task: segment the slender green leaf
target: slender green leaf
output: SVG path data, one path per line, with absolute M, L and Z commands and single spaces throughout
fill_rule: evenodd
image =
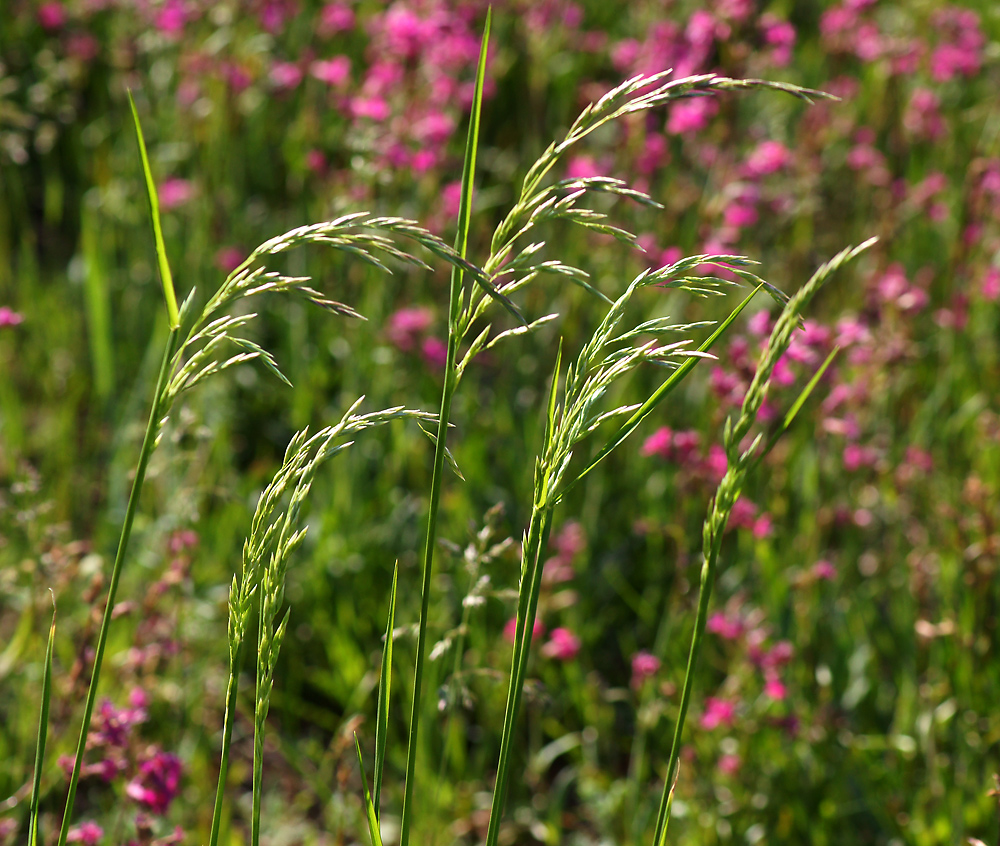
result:
M 41 781 L 47 735 L 49 710 L 51 697 L 51 681 L 56 621 L 56 609 L 54 595 L 52 596 L 53 610 L 47 644 L 43 674 L 42 693 L 36 747 L 36 754 L 29 810 L 29 846 L 36 846 L 40 842 L 38 822 Z
M 179 314 L 172 276 L 167 258 L 160 220 L 158 196 L 156 187 L 149 164 L 146 147 L 138 114 L 130 89 L 128 94 L 146 186 L 157 261 L 171 329 L 177 329 L 180 324 Z
M 376 820 L 380 818 L 380 798 L 384 769 L 391 685 L 391 666 L 393 647 L 393 637 L 398 569 L 398 560 L 394 567 L 383 653 L 379 687 L 375 743 L 374 783 L 373 787 Z
M 370 834 L 372 843 L 372 846 L 382 846 L 378 817 L 368 788 L 366 771 L 364 765 L 360 744 L 356 732 L 354 736 L 361 777 L 366 814 Z

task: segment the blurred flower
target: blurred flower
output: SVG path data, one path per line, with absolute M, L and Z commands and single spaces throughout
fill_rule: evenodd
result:
M 179 34 L 183 30 L 186 20 L 186 15 L 183 0 L 167 0 L 157 13 L 154 20 L 154 25 L 160 32 L 171 36 Z
M 586 155 L 577 155 L 570 158 L 567 163 L 566 170 L 566 177 L 570 179 L 585 178 L 597 176 L 601 175 L 601 171 L 593 157 Z
M 176 755 L 156 749 L 151 757 L 140 765 L 140 774 L 126 785 L 126 794 L 135 801 L 145 806 L 155 813 L 163 814 L 180 791 L 181 761 Z
M 551 542 L 556 549 L 560 557 L 570 560 L 587 548 L 587 536 L 583 527 L 578 521 L 569 521 L 563 525 L 559 532 Z
M 419 307 L 417 308 L 405 308 L 397 310 L 389 318 L 386 332 L 389 342 L 405 353 L 415 349 L 418 336 L 422 335 L 430 327 L 433 317 L 433 312 L 429 308 Z
M 86 821 L 77 826 L 70 828 L 66 838 L 68 842 L 82 843 L 86 846 L 92 846 L 99 843 L 103 837 L 104 833 L 103 828 L 93 821 Z
M 791 155 L 788 149 L 778 141 L 768 140 L 757 145 L 748 158 L 744 167 L 745 173 L 751 177 L 760 177 L 774 173 L 786 167 L 791 162 Z
M 785 699 L 787 695 L 787 689 L 783 682 L 776 676 L 771 676 L 766 679 L 764 687 L 764 694 L 772 700 L 781 701 Z
M 717 100 L 707 97 L 696 97 L 675 102 L 671 107 L 666 129 L 670 134 L 685 134 L 697 132 L 705 128 L 710 120 L 718 110 Z
M 639 688 L 644 680 L 655 675 L 659 670 L 661 666 L 661 660 L 647 651 L 639 651 L 632 656 L 631 663 L 632 673 L 631 686 L 635 689 Z
M 352 115 L 356 118 L 364 118 L 379 122 L 386 120 L 390 114 L 390 110 L 388 105 L 385 100 L 380 97 L 368 97 L 361 96 L 352 98 L 351 103 L 351 109 Z
M 216 253 L 214 259 L 214 263 L 217 268 L 228 275 L 242 263 L 244 256 L 242 251 L 233 246 L 227 246 L 219 249 Z
M 735 717 L 735 703 L 730 701 L 713 697 L 706 699 L 705 710 L 700 719 L 700 724 L 703 729 L 711 730 L 723 725 L 728 727 L 732 725 Z
M 727 640 L 735 640 L 740 638 L 745 630 L 743 621 L 737 616 L 730 616 L 723 612 L 714 612 L 707 621 L 706 627 L 708 631 L 717 634 Z
M 324 6 L 320 14 L 318 30 L 322 36 L 329 37 L 339 32 L 353 29 L 355 25 L 355 16 L 353 10 L 344 2 L 333 2 Z
M 836 570 L 833 564 L 827 560 L 820 560 L 814 564 L 811 571 L 814 578 L 818 580 L 832 581 L 836 575 Z
M 331 86 L 338 87 L 343 85 L 350 77 L 351 63 L 347 56 L 339 55 L 330 59 L 313 61 L 308 69 L 313 77 Z
M 980 293 L 983 298 L 989 301 L 995 301 L 1000 300 L 1000 269 L 992 267 L 987 270 L 980 285 Z M 4 325 L 2 321 L 2 315 L 3 309 L 0 307 L 0 325 Z
M 160 207 L 163 211 L 168 211 L 183 205 L 190 201 L 194 193 L 192 183 L 185 179 L 175 177 L 166 180 L 158 187 L 158 195 Z
M 871 447 L 863 446 L 856 444 L 849 444 L 844 448 L 842 458 L 844 469 L 849 472 L 855 472 L 864 467 L 871 467 L 875 465 L 878 456 L 875 450 Z
M 770 62 L 777 67 L 785 67 L 790 63 L 792 52 L 796 39 L 796 32 L 794 26 L 786 20 L 781 20 L 771 13 L 765 13 L 760 19 L 759 24 L 765 43 L 771 47 Z
M 429 366 L 437 368 L 443 367 L 446 363 L 447 359 L 447 346 L 444 341 L 436 337 L 432 336 L 424 339 L 421 348 L 422 357 Z
M 668 459 L 672 443 L 672 432 L 670 428 L 666 427 L 662 427 L 657 430 L 645 440 L 640 450 L 641 455 L 648 457 L 654 455 Z
M 713 444 L 709 449 L 709 453 L 705 460 L 705 471 L 710 479 L 717 481 L 721 481 L 728 467 L 728 461 L 724 450 L 719 444 Z
M 938 95 L 930 89 L 924 88 L 916 88 L 912 94 L 903 118 L 904 127 L 912 134 L 917 137 L 929 140 L 936 140 L 943 136 L 945 131 L 945 125 L 940 112 L 940 101 Z
M 550 639 L 542 648 L 542 654 L 550 658 L 563 661 L 571 660 L 578 654 L 581 644 L 579 638 L 566 628 L 561 627 L 555 629 L 551 632 Z
M 66 22 L 68 17 L 65 9 L 61 3 L 57 2 L 45 2 L 37 9 L 37 17 L 39 22 L 43 29 L 50 31 L 60 29 Z
M 717 766 L 721 773 L 728 775 L 735 775 L 738 771 L 741 765 L 741 758 L 735 754 L 725 754 L 720 757 Z
M 23 315 L 14 311 L 6 306 L 0 306 L 0 328 L 19 325 L 24 320 Z
M 269 73 L 269 78 L 274 88 L 280 91 L 290 91 L 297 87 L 301 82 L 303 78 L 303 73 L 299 66 L 291 62 L 279 61 L 272 64 Z

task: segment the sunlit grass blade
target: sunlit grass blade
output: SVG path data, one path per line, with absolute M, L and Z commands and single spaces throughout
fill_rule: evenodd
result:
M 403 802 L 401 814 L 399 846 L 408 846 L 412 819 L 423 680 L 427 648 L 427 635 L 434 550 L 437 542 L 437 523 L 446 453 L 446 441 L 453 397 L 458 383 L 458 350 L 461 339 L 460 315 L 464 306 L 463 273 L 453 265 L 450 279 L 447 353 L 439 412 L 428 507 L 427 525 L 421 565 L 421 605 L 418 625 L 413 688 L 409 726 Z M 455 243 L 455 249 L 461 259 L 465 259 L 473 194 L 478 136 L 492 10 L 488 10 L 481 44 L 463 168 L 460 206 Z
M 367 782 L 367 777 L 360 745 L 356 732 L 354 737 L 362 784 L 366 815 L 372 846 L 382 846 L 377 810 L 374 806 Z
M 160 220 L 158 194 L 149 163 L 146 147 L 138 114 L 130 89 L 128 95 L 144 175 L 158 267 L 164 294 L 171 329 L 178 329 L 180 322 L 178 308 L 171 272 L 167 258 Z
M 376 724 L 373 796 L 376 821 L 380 816 L 380 801 L 385 759 L 391 686 L 391 669 L 398 569 L 398 560 L 394 567 L 381 669 Z
M 51 698 L 51 681 L 56 622 L 56 608 L 53 594 L 53 609 L 46 650 L 43 673 L 42 691 L 36 747 L 36 753 L 29 810 L 29 833 L 28 842 L 29 846 L 38 846 L 40 841 L 38 819 L 41 782 L 49 720 L 49 710 Z

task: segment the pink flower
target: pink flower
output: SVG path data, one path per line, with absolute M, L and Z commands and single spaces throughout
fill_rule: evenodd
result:
M 980 286 L 980 294 L 986 300 L 994 302 L 1000 299 L 1000 269 L 991 266 L 984 276 Z M 2 317 L 0 317 L 0 325 L 4 325 L 2 321 Z M 2 316 L 3 309 L 0 309 L 0 316 Z
M 353 11 L 346 3 L 338 2 L 326 4 L 320 13 L 319 26 L 319 32 L 322 36 L 329 37 L 339 32 L 353 29 L 355 25 L 355 16 Z
M 578 654 L 581 644 L 579 638 L 566 628 L 558 627 L 551 632 L 550 639 L 542 648 L 542 654 L 547 657 L 562 661 L 572 660 Z
M 310 74 L 315 78 L 331 86 L 338 87 L 344 84 L 349 79 L 351 66 L 350 60 L 347 56 L 339 55 L 330 59 L 313 61 L 310 67 Z
M 504 638 L 513 644 L 515 639 L 517 624 L 516 618 L 510 618 L 505 625 L 503 632 Z M 544 632 L 544 624 L 536 617 L 533 626 L 533 638 L 540 637 Z
M 155 26 L 161 32 L 168 35 L 176 35 L 182 31 L 186 21 L 186 14 L 182 0 L 167 0 L 155 17 Z
M 724 450 L 719 444 L 713 444 L 709 449 L 709 453 L 705 460 L 705 471 L 710 479 L 718 481 L 722 479 L 728 467 L 728 461 Z
M 354 97 L 351 102 L 351 112 L 355 118 L 364 118 L 379 122 L 386 120 L 390 114 L 390 110 L 388 105 L 385 100 L 380 97 Z
M 298 87 L 303 78 L 303 71 L 294 63 L 290 62 L 278 61 L 271 66 L 269 74 L 269 78 L 274 88 L 280 91 L 290 91 Z
M 935 140 L 941 137 L 945 131 L 945 125 L 940 112 L 940 100 L 937 94 L 928 88 L 917 88 L 912 95 L 903 118 L 903 122 L 906 129 L 915 136 L 929 140 Z
M 85 846 L 94 846 L 100 842 L 104 834 L 103 828 L 93 821 L 85 821 L 79 825 L 70 829 L 66 838 L 68 842 L 73 842 L 85 844 Z
M 386 332 L 390 342 L 403 352 L 408 352 L 416 346 L 417 337 L 427 331 L 431 324 L 433 317 L 431 309 L 420 307 L 399 309 L 390 316 Z
M 836 575 L 836 570 L 833 564 L 829 561 L 824 559 L 816 562 L 812 568 L 812 574 L 815 579 L 819 580 L 832 581 Z
M 19 325 L 24 319 L 22 315 L 5 306 L 0 306 L 0 328 Z
M 635 689 L 639 688 L 644 680 L 655 675 L 659 671 L 661 664 L 660 659 L 646 651 L 639 651 L 633 655 L 631 660 L 632 674 L 631 686 Z
M 160 207 L 163 211 L 168 211 L 183 205 L 190 201 L 194 193 L 193 186 L 190 181 L 175 177 L 166 180 L 159 186 L 158 193 Z
M 706 701 L 705 709 L 700 720 L 701 727 L 707 730 L 711 730 L 723 725 L 728 727 L 732 725 L 735 717 L 735 704 L 730 701 L 713 697 L 709 697 Z
M 443 367 L 446 363 L 447 359 L 447 345 L 441 339 L 432 336 L 426 338 L 423 342 L 421 348 L 421 353 L 424 360 L 429 366 L 437 368 Z
M 584 178 L 599 176 L 601 172 L 593 157 L 586 155 L 578 155 L 573 157 L 568 161 L 566 169 L 566 176 L 571 179 Z
M 216 253 L 214 259 L 215 266 L 221 271 L 228 274 L 234 270 L 242 263 L 244 256 L 242 251 L 233 246 L 227 246 L 219 249 Z
M 717 634 L 727 640 L 736 640 L 740 638 L 744 632 L 744 625 L 742 620 L 735 616 L 730 617 L 723 612 L 714 612 L 707 622 L 706 627 L 708 631 Z
M 758 215 L 757 210 L 752 206 L 736 202 L 729 205 L 725 210 L 723 215 L 725 224 L 736 228 L 741 228 L 754 225 L 758 220 Z
M 666 427 L 662 427 L 646 439 L 640 450 L 641 455 L 646 456 L 657 456 L 668 459 L 672 443 L 672 432 L 670 428 Z
M 676 102 L 671 108 L 666 128 L 670 134 L 687 134 L 697 132 L 704 129 L 718 110 L 718 105 L 715 100 L 707 97 L 696 97 Z
M 765 13 L 760 20 L 760 28 L 764 37 L 765 43 L 772 47 L 770 58 L 772 63 L 777 67 L 785 67 L 790 63 L 792 50 L 796 40 L 796 31 L 792 24 L 787 21 L 778 18 L 770 13 Z
M 764 694 L 771 699 L 777 701 L 781 701 L 785 699 L 787 695 L 787 688 L 776 676 L 772 676 L 766 679 L 764 687 Z
M 163 814 L 180 791 L 181 762 L 176 755 L 156 750 L 152 756 L 140 765 L 140 774 L 126 785 L 126 794 L 135 801 L 145 806 L 155 813 Z
M 768 140 L 759 144 L 750 155 L 745 166 L 745 172 L 752 177 L 760 177 L 774 173 L 786 167 L 791 162 L 791 154 L 784 145 L 776 141 Z
M 720 757 L 717 767 L 724 775 L 734 775 L 739 771 L 741 764 L 741 760 L 739 756 L 734 754 L 725 754 Z
M 37 9 L 37 17 L 39 22 L 43 29 L 50 31 L 60 29 L 67 22 L 67 14 L 61 3 L 57 2 L 45 2 Z

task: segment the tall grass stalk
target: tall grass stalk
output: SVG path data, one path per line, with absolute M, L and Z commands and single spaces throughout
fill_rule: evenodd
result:
M 56 613 L 55 600 L 53 595 L 53 610 L 47 642 L 43 671 L 42 690 L 36 746 L 36 753 L 29 807 L 29 823 L 28 846 L 37 846 L 42 840 L 39 833 L 39 806 L 41 791 L 41 781 L 48 730 L 49 710 L 51 699 L 51 687 L 53 654 L 56 626 Z
M 680 748 L 684 725 L 691 698 L 725 526 L 751 469 L 756 466 L 790 424 L 822 373 L 833 359 L 831 354 L 794 404 L 774 434 L 765 442 L 759 433 L 748 446 L 743 446 L 768 391 L 774 367 L 787 350 L 802 312 L 817 291 L 836 270 L 875 243 L 874 237 L 855 247 L 845 249 L 819 268 L 808 281 L 787 303 L 775 324 L 736 419 L 727 418 L 723 438 L 728 467 L 710 504 L 703 528 L 703 565 L 701 570 L 698 603 L 673 739 L 667 769 L 667 774 L 659 806 L 654 837 L 655 846 L 664 845 L 678 775 Z
M 242 300 L 270 291 L 295 295 L 338 315 L 360 317 L 354 310 L 310 286 L 309 277 L 292 277 L 266 269 L 267 257 L 309 244 L 320 244 L 349 253 L 371 265 L 389 271 L 384 258 L 428 269 L 426 262 L 397 246 L 396 240 L 410 241 L 474 276 L 477 285 L 489 285 L 483 272 L 463 261 L 451 247 L 412 221 L 394 217 L 379 217 L 360 211 L 330 221 L 299 227 L 259 245 L 229 276 L 199 312 L 195 307 L 196 292 L 193 288 L 178 309 L 160 221 L 158 198 L 137 110 L 130 93 L 129 98 L 147 195 L 157 266 L 163 289 L 169 327 L 110 577 L 105 608 L 94 652 L 94 660 L 57 846 L 66 844 L 120 580 L 149 461 L 174 402 L 189 389 L 237 364 L 257 360 L 284 382 L 289 383 L 270 353 L 243 333 L 256 314 L 227 315 L 224 311 Z M 340 434 L 375 424 L 372 415 L 349 416 L 342 420 Z M 415 412 L 393 409 L 375 414 L 412 416 Z M 237 689 L 233 681 L 227 692 L 227 706 L 235 701 Z M 242 654 L 239 649 L 230 655 L 230 664 L 238 668 Z M 218 838 L 218 801 L 213 816 L 213 837 Z M 231 721 L 224 732 L 231 738 Z M 235 347 L 235 354 L 222 355 Z

